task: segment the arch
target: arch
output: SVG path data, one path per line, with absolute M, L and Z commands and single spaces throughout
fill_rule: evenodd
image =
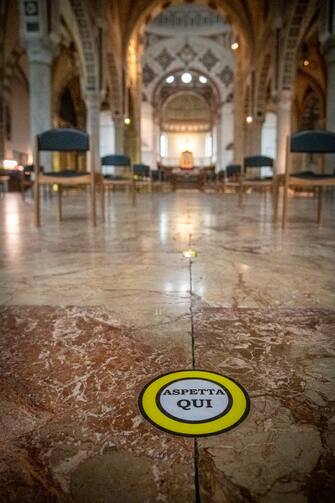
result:
M 263 62 L 262 62 L 258 76 L 257 83 L 256 105 L 255 107 L 256 115 L 258 119 L 264 118 L 265 114 L 267 97 L 268 75 L 270 71 L 270 67 L 271 55 L 270 53 L 266 53 L 263 58 Z
M 161 89 L 165 84 L 166 77 L 171 74 L 176 75 L 186 70 L 182 67 L 177 67 L 172 70 L 165 72 L 161 77 L 155 86 L 152 93 L 152 97 L 153 97 L 152 101 L 154 105 L 158 106 L 159 101 L 158 96 Z M 191 67 L 187 70 L 198 76 L 203 75 L 208 79 L 208 83 L 213 93 L 216 103 L 219 104 L 221 99 L 221 95 L 219 90 L 217 84 L 209 73 L 201 71 L 193 67 Z
M 303 101 L 302 112 L 300 119 L 299 130 L 308 129 L 315 129 L 320 128 L 320 121 L 322 118 L 322 103 L 320 97 L 310 88 L 308 88 Z
M 85 76 L 85 91 L 99 91 L 98 65 L 95 42 L 88 13 L 85 4 L 82 0 L 69 0 L 77 22 L 78 29 L 81 41 L 81 44 L 84 62 Z
M 297 0 L 290 4 L 291 10 L 290 16 L 287 28 L 281 62 L 280 81 L 279 90 L 287 91 L 292 90 L 296 71 L 296 58 L 298 49 L 303 36 L 311 20 L 314 16 L 317 6 L 317 0 Z
M 240 0 L 226 0 L 224 3 L 219 0 L 210 2 L 203 0 L 195 0 L 194 4 L 202 5 L 214 10 L 219 14 L 230 18 L 233 28 L 240 33 L 242 39 L 243 39 L 245 48 L 252 54 L 254 46 L 254 33 L 248 11 L 244 2 Z M 176 0 L 165 2 L 161 0 L 147 0 L 145 5 L 142 4 L 138 9 L 134 8 L 130 17 L 126 32 L 126 46 L 135 32 L 142 32 L 146 24 L 159 14 L 163 10 L 173 5 L 180 3 Z

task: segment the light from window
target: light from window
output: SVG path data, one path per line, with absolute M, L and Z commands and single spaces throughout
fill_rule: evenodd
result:
M 161 157 L 167 157 L 168 151 L 168 144 L 167 137 L 165 134 L 161 134 L 160 139 L 160 153 Z
M 212 134 L 207 134 L 205 141 L 205 157 L 211 157 L 213 152 Z
M 192 82 L 192 74 L 188 72 L 184 72 L 181 77 L 181 79 L 184 84 L 188 84 Z

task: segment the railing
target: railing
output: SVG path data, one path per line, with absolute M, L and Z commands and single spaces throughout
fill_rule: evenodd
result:
M 211 157 L 194 157 L 194 166 L 199 167 L 205 167 L 213 165 L 213 158 Z M 160 166 L 172 167 L 179 166 L 180 162 L 180 159 L 176 157 L 175 158 L 171 157 L 168 158 L 160 158 L 158 162 L 162 165 Z

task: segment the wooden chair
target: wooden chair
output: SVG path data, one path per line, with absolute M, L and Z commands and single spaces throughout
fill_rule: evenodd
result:
M 154 169 L 156 170 L 151 170 L 151 176 L 153 187 L 152 185 L 153 190 L 162 191 L 164 187 L 164 186 L 168 184 L 168 182 L 164 182 L 164 172 L 160 169 Z
M 81 153 L 89 151 L 89 135 L 81 130 L 70 128 L 56 128 L 44 132 L 36 136 L 35 155 L 35 174 L 34 187 L 35 209 L 35 222 L 38 227 L 41 223 L 40 214 L 40 186 L 47 185 L 58 185 L 58 210 L 59 220 L 62 220 L 62 192 L 64 187 L 72 187 L 81 185 L 86 186 L 91 188 L 91 213 L 93 225 L 96 226 L 96 187 L 97 183 L 101 182 L 101 176 L 94 171 L 95 166 L 91 165 L 91 172 L 82 172 L 71 170 L 67 170 L 56 172 L 41 172 L 40 165 L 40 152 L 45 151 L 56 152 L 54 151 L 73 152 Z
M 220 171 L 217 175 L 217 185 L 218 191 L 222 191 L 224 192 L 226 188 L 234 188 L 237 192 L 240 187 L 241 165 L 237 164 L 228 164 L 225 170 Z
M 278 191 L 279 189 L 276 176 L 274 159 L 261 155 L 256 155 L 250 156 L 244 158 L 243 168 L 240 179 L 239 202 L 240 207 L 242 208 L 244 187 L 258 188 L 264 190 L 268 189 L 272 191 L 273 204 L 274 210 L 274 216 L 276 218 L 278 201 Z M 262 177 L 260 170 L 265 167 L 269 167 L 272 168 L 272 176 L 268 176 Z M 259 170 L 259 176 L 248 177 L 248 169 Z
M 149 166 L 144 164 L 134 164 L 133 167 L 133 174 L 134 178 L 135 190 L 137 190 L 137 188 L 140 188 L 147 187 L 151 193 L 153 189 L 153 181 L 152 174 L 151 170 Z
M 215 165 L 210 165 L 212 166 L 201 167 L 199 171 L 199 176 L 198 189 L 202 191 L 203 191 L 207 189 L 215 189 L 216 187 L 216 182 Z
M 34 166 L 32 165 L 25 165 L 21 173 L 20 187 L 21 191 L 22 198 L 25 199 L 25 194 L 27 189 L 32 189 L 33 191 L 34 183 L 33 176 L 34 170 Z M 44 172 L 43 171 L 42 167 L 40 165 L 40 173 Z
M 318 195 L 317 218 L 317 222 L 321 223 L 323 187 L 335 187 L 335 174 L 318 174 L 311 171 L 303 171 L 299 173 L 290 173 L 291 153 L 316 153 L 320 154 L 335 153 L 335 133 L 324 130 L 306 130 L 295 133 L 287 137 L 285 174 L 284 187 L 284 199 L 282 221 L 282 227 L 285 227 L 287 218 L 288 202 L 288 191 L 290 187 L 310 188 L 317 189 Z
M 134 183 L 133 170 L 131 166 L 131 160 L 127 155 L 115 154 L 103 156 L 101 160 L 101 164 L 103 176 L 103 181 L 104 189 L 113 190 L 118 187 L 122 187 L 133 192 L 134 190 Z M 113 168 L 113 173 L 106 173 L 106 168 Z M 117 175 L 117 171 L 119 172 Z

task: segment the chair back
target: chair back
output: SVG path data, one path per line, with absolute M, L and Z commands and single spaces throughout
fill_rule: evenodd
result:
M 290 138 L 290 152 L 311 153 L 335 153 L 335 132 L 324 130 L 305 130 L 292 134 Z
M 237 164 L 231 164 L 226 166 L 226 172 L 227 178 L 231 178 L 231 177 L 240 175 L 241 173 L 241 165 Z
M 37 135 L 37 149 L 40 151 L 71 151 L 84 152 L 89 150 L 89 135 L 85 132 L 78 129 L 70 128 L 56 128 L 48 130 Z
M 148 178 L 150 177 L 150 173 L 151 171 L 149 166 L 144 164 L 134 164 L 133 167 L 133 174 L 136 176 L 144 177 Z
M 125 155 L 121 154 L 114 154 L 110 155 L 107 155 L 101 158 L 101 165 L 104 166 L 108 166 L 117 168 L 120 167 L 129 167 L 131 166 L 131 162 L 129 157 Z
M 216 175 L 217 179 L 219 180 L 223 180 L 225 177 L 225 171 L 223 170 L 219 170 Z
M 256 155 L 252 156 L 249 156 L 244 158 L 244 166 L 245 170 L 248 168 L 256 168 L 269 167 L 273 167 L 274 162 L 273 158 L 261 155 Z

